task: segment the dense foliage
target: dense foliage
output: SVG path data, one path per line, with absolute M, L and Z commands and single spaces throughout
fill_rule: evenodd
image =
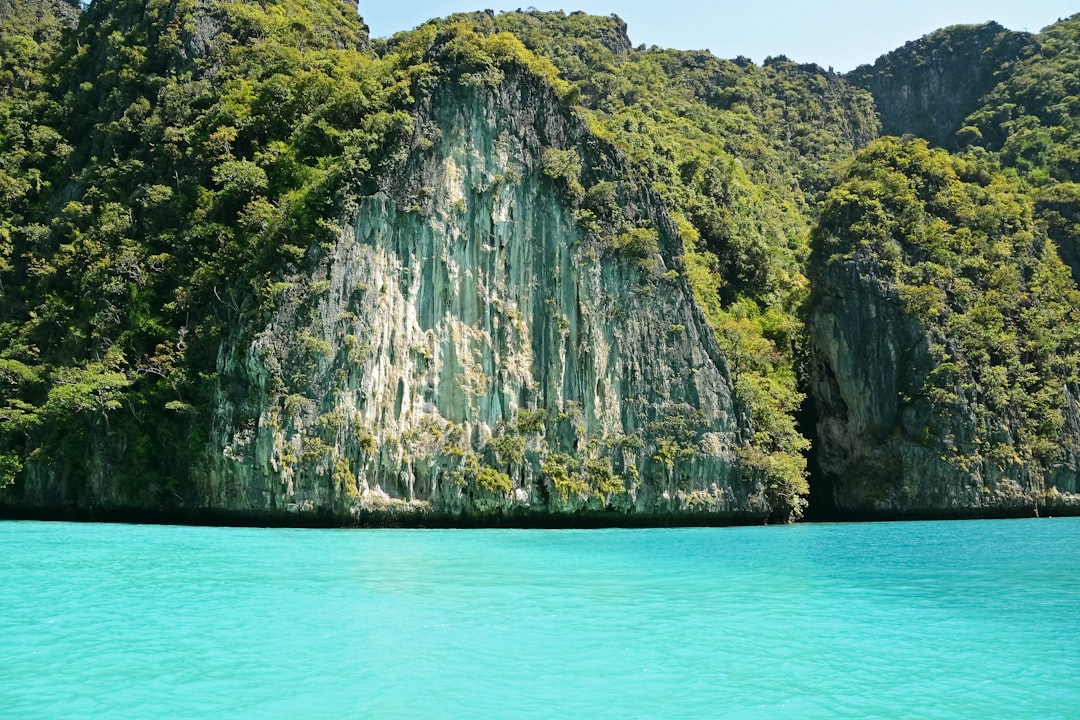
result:
M 1032 188 L 1038 215 L 1048 224 L 1049 230 L 1076 279 L 1080 279 L 1080 249 L 1077 244 L 1077 221 L 1080 217 L 1080 89 L 1080 15 L 1054 23 L 1038 35 L 1010 32 L 993 23 L 980 26 L 958 26 L 940 30 L 880 58 L 874 65 L 856 69 L 850 79 L 872 90 L 887 133 L 919 135 L 953 151 L 969 147 L 982 147 L 995 155 L 1006 172 L 1022 179 Z
M 366 28 L 337 2 L 217 3 L 208 8 L 195 0 L 176 3 L 97 0 L 80 16 L 78 29 L 60 39 L 53 19 L 29 36 L 25 11 L 3 21 L 3 47 L 22 48 L 26 58 L 7 54 L 20 68 L 5 74 L 4 116 L 16 115 L 25 104 L 19 94 L 39 93 L 29 116 L 48 125 L 16 133 L 9 121 L 3 143 L 20 142 L 20 152 L 4 152 L 4 197 L 4 270 L 0 362 L 4 363 L 2 439 L 7 468 L 17 468 L 29 456 L 43 458 L 79 476 L 86 464 L 110 460 L 86 455 L 101 444 L 86 442 L 88 435 L 113 432 L 126 438 L 122 462 L 115 462 L 119 479 L 166 478 L 153 492 L 177 492 L 206 433 L 219 335 L 230 317 L 257 306 L 271 278 L 304 264 L 327 236 L 343 179 L 362 178 L 380 162 L 387 162 L 412 119 L 398 108 L 409 101 L 412 59 L 377 63 L 365 52 Z
M 847 165 L 840 183 L 828 194 L 815 235 L 815 250 L 821 263 L 855 263 L 863 272 L 884 281 L 908 315 L 920 321 L 929 337 L 930 370 L 917 394 L 902 400 L 919 417 L 932 418 L 916 440 L 938 448 L 942 455 L 970 473 L 988 463 L 999 469 L 1026 467 L 1032 474 L 1061 458 L 1060 439 L 1067 402 L 1063 387 L 1076 387 L 1080 370 L 1080 295 L 1045 232 L 1035 220 L 1033 203 L 1020 184 L 1008 178 L 984 152 L 960 158 L 928 147 L 926 141 L 887 138 L 874 143 Z M 974 416 L 973 434 L 964 427 L 969 410 Z
M 39 365 L 36 347 L 20 347 L 16 340 L 20 329 L 11 309 L 11 297 L 24 290 L 13 271 L 20 260 L 25 237 L 44 232 L 44 228 L 35 221 L 42 216 L 52 184 L 43 171 L 51 163 L 65 159 L 73 150 L 53 126 L 63 110 L 48 91 L 48 66 L 56 52 L 63 27 L 73 21 L 77 11 L 70 6 L 32 0 L 3 0 L 0 4 L 0 488 L 11 482 L 22 466 L 22 449 L 10 446 L 9 436 L 23 434 L 37 423 L 36 408 L 24 400 L 25 389 L 42 383 L 43 370 Z
M 1015 172 L 1033 187 L 1038 215 L 1047 223 L 1051 235 L 1072 271 L 1074 279 L 1080 281 L 1080 231 L 1080 106 L 1080 15 L 1053 24 L 1037 37 L 1037 46 L 1020 58 L 1012 70 L 968 117 L 967 124 L 960 132 L 961 141 L 996 152 L 1005 167 Z
M 1004 165 L 1014 168 L 1038 186 L 1052 182 L 1078 182 L 1080 175 L 1080 75 L 1080 15 L 1052 25 L 1037 37 L 1037 44 L 1026 52 L 1001 82 L 981 100 L 980 106 L 972 112 L 960 134 L 965 141 L 1000 153 Z
M 738 452 L 746 474 L 767 480 L 771 504 L 784 516 L 797 516 L 805 503 L 808 440 L 796 422 L 805 389 L 803 307 L 811 290 L 806 276 L 812 227 L 821 258 L 862 258 L 896 286 L 905 308 L 928 327 L 937 367 L 922 396 L 942 419 L 937 440 L 950 444 L 947 418 L 960 403 L 977 409 L 978 435 L 958 456 L 1010 464 L 1046 461 L 1061 423 L 1061 386 L 1075 382 L 1077 294 L 1057 256 L 1059 250 L 1080 278 L 1080 127 L 1077 112 L 1080 18 L 1060 22 L 1034 38 L 990 26 L 947 29 L 854 76 L 878 98 L 831 71 L 774 57 L 759 66 L 744 58 L 722 60 L 708 53 L 631 46 L 619 18 L 533 11 L 458 15 L 373 43 L 352 8 L 336 0 L 97 0 L 81 11 L 61 0 L 0 0 L 0 488 L 33 462 L 53 464 L 75 479 L 89 466 L 111 466 L 125 492 L 166 501 L 183 496 L 209 431 L 216 393 L 233 391 L 216 374 L 223 335 L 266 319 L 283 288 L 319 264 L 358 195 L 372 192 L 403 163 L 415 138 L 414 112 L 440 81 L 495 86 L 512 70 L 537 77 L 632 169 L 615 182 L 572 150 L 550 149 L 542 159 L 543 171 L 563 188 L 583 230 L 605 234 L 609 251 L 647 263 L 662 238 L 621 206 L 627 183 L 661 198 L 678 229 L 675 270 L 688 280 L 727 360 L 748 434 Z M 959 57 L 970 66 L 966 95 L 921 97 L 921 109 L 942 107 L 947 119 L 889 115 L 883 96 L 908 72 L 929 93 L 936 68 Z M 585 481 L 604 487 L 611 468 L 562 455 L 549 457 L 544 470 L 561 493 Z M 851 156 L 880 133 L 876 110 L 900 133 L 907 123 L 968 154 L 957 158 L 915 141 L 880 141 L 849 163 Z M 490 492 L 503 491 L 509 477 L 467 456 L 462 465 Z M 487 455 L 516 458 L 520 438 L 509 437 Z M 270 378 L 281 397 L 290 397 L 292 380 L 285 370 Z M 943 133 L 963 117 L 959 134 Z

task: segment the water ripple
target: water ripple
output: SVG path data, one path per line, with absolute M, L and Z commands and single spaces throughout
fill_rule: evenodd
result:
M 15 718 L 296 718 L 1045 718 L 1076 718 L 1080 704 L 1080 556 L 1080 520 L 1052 520 L 626 531 L 333 531 L 0 523 L 0 716 Z

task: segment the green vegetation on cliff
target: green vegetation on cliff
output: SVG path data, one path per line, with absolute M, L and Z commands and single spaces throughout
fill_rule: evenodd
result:
M 847 166 L 840 182 L 828 195 L 814 236 L 816 261 L 824 266 L 850 263 L 869 281 L 879 282 L 887 297 L 921 325 L 926 339 L 927 365 L 910 367 L 912 390 L 899 404 L 909 439 L 929 447 L 966 473 L 981 473 L 985 465 L 1009 475 L 1036 475 L 1063 461 L 1062 434 L 1069 401 L 1066 388 L 1076 389 L 1080 371 L 1080 295 L 1053 245 L 1035 219 L 1033 203 L 1020 184 L 1007 178 L 984 152 L 960 158 L 928 147 L 925 141 L 885 139 L 874 143 Z M 827 268 L 822 266 L 814 278 L 826 281 Z
M 414 132 L 412 111 L 441 78 L 495 87 L 512 66 L 544 79 L 567 104 L 578 105 L 594 133 L 626 156 L 636 171 L 629 183 L 658 192 L 678 218 L 688 277 L 732 362 L 737 394 L 752 428 L 741 457 L 747 472 L 766 476 L 779 514 L 798 513 L 805 490 L 804 439 L 795 428 L 798 307 L 806 292 L 801 270 L 807 251 L 808 211 L 826 181 L 828 164 L 875 134 L 868 99 L 819 69 L 777 60 L 763 68 L 695 53 L 630 48 L 619 20 L 538 13 L 463 16 L 423 26 L 366 50 L 366 29 L 342 4 L 328 1 L 135 3 L 97 0 L 62 43 L 54 29 L 39 49 L 20 40 L 27 14 L 5 19 L 5 42 L 22 49 L 6 93 L 37 92 L 39 130 L 22 133 L 22 154 L 7 154 L 11 168 L 3 239 L 5 403 L 2 446 L 10 469 L 38 456 L 73 479 L 92 465 L 116 465 L 127 490 L 151 502 L 183 496 L 215 403 L 219 343 L 232 323 L 259 318 L 294 276 L 318 265 L 354 195 L 372 192 L 405 158 Z M 545 156 L 545 172 L 562 179 L 582 225 L 612 237 L 611 250 L 647 257 L 657 249 L 655 231 L 617 204 L 631 191 L 603 181 L 581 186 L 574 157 Z M 290 378 L 281 375 L 279 393 L 290 396 Z M 97 443 L 101 434 L 126 438 L 122 443 Z M 6 113 L 18 113 L 19 98 L 4 103 Z
M 1037 35 L 1011 32 L 994 23 L 978 26 L 958 26 L 938 31 L 880 58 L 873 66 L 859 67 L 847 77 L 872 91 L 886 133 L 918 135 L 952 151 L 975 146 L 993 152 L 1006 172 L 1021 178 L 1032 187 L 1037 210 L 1076 279 L 1080 279 L 1080 247 L 1077 243 L 1077 221 L 1080 217 L 1080 106 L 1076 98 L 1080 93 L 1080 15 L 1053 24 Z
M 0 445 L 16 465 L 36 456 L 77 480 L 93 464 L 110 464 L 135 497 L 182 493 L 212 408 L 211 380 L 222 326 L 239 312 L 251 312 L 274 278 L 304 263 L 326 237 L 340 200 L 334 196 L 345 178 L 361 178 L 391 156 L 411 127 L 411 116 L 396 109 L 406 103 L 412 78 L 409 70 L 365 55 L 366 28 L 337 2 L 229 3 L 151 3 L 98 0 L 80 16 L 78 29 L 58 41 L 57 20 L 45 20 L 36 56 L 18 61 L 26 78 L 7 72 L 2 113 L 15 114 L 25 105 L 19 93 L 38 92 L 33 118 L 49 124 L 17 133 L 7 126 L 4 143 L 21 142 L 21 153 L 4 152 L 4 162 L 18 161 L 16 191 L 4 192 L 4 266 L 0 360 L 8 367 Z M 28 49 L 25 14 L 3 20 L 3 45 Z M 118 457 L 93 457 L 101 434 L 126 437 Z
M 981 98 L 980 106 L 972 111 L 960 133 L 962 140 L 1000 153 L 1003 165 L 1013 168 L 1036 185 L 1058 182 L 1077 182 L 1080 178 L 1080 104 L 1077 98 L 1080 90 L 1080 15 L 1056 23 L 1037 36 L 1035 46 L 1028 48 L 992 91 Z
M 258 501 L 277 512 L 277 486 L 326 483 L 325 503 L 384 498 L 363 473 L 398 478 L 410 503 L 416 486 L 452 480 L 477 511 L 498 512 L 524 497 L 562 509 L 627 510 L 642 483 L 653 483 L 658 502 L 745 508 L 790 520 L 805 509 L 810 428 L 796 423 L 819 356 L 803 324 L 854 273 L 885 295 L 898 325 L 928 338 L 902 394 L 902 413 L 874 441 L 898 432 L 963 474 L 995 472 L 1029 485 L 1076 472 L 1066 442 L 1080 343 L 1079 295 L 1060 258 L 1080 277 L 1079 18 L 1068 19 L 1033 37 L 990 25 L 943 29 L 845 77 L 780 57 L 758 64 L 695 52 L 631 46 L 619 18 L 533 11 L 457 15 L 375 42 L 351 7 L 336 0 L 96 0 L 81 11 L 63 0 L 0 0 L 0 487 L 33 477 L 41 502 L 162 508 L 230 500 L 219 487 L 198 495 L 194 486 L 221 457 L 273 479 Z M 641 334 L 660 352 L 678 353 L 688 376 L 673 397 L 646 391 L 627 399 L 588 375 L 598 366 L 645 372 L 617 346 L 592 357 L 606 341 L 592 306 L 551 282 L 530 315 L 466 269 L 445 283 L 475 289 L 482 313 L 465 301 L 466 336 L 499 348 L 491 360 L 414 335 L 406 348 L 352 332 L 394 303 L 391 291 L 439 268 L 435 257 L 398 257 L 393 281 L 364 278 L 345 299 L 334 272 L 348 224 L 391 216 L 416 235 L 465 227 L 459 246 L 494 253 L 499 222 L 537 228 L 536 242 L 570 236 L 575 260 L 628 286 L 609 297 L 670 299 L 680 313 Z M 418 375 L 382 389 L 398 417 L 415 380 L 436 414 L 391 432 L 348 415 L 369 400 L 348 370 L 371 362 L 376 340 L 415 360 Z M 436 412 L 440 367 L 460 385 L 450 403 L 507 375 L 552 352 L 588 371 L 530 383 L 450 422 Z M 494 98 L 551 105 L 538 114 L 519 107 L 513 128 L 492 139 L 499 172 L 464 156 L 442 130 L 478 133 L 465 113 Z M 636 404 L 617 435 L 605 434 L 595 413 L 613 398 Z M 560 199 L 547 215 L 503 204 L 526 186 Z M 713 485 L 679 475 L 679 466 L 706 455 L 724 466 Z M 705 365 L 718 377 L 708 418 L 694 378 Z M 335 405 L 310 390 L 322 381 L 354 393 Z M 921 134 L 959 156 L 917 140 L 874 139 L 885 131 Z M 454 289 L 421 291 L 428 313 Z M 629 308 L 607 307 L 601 322 L 617 325 Z M 831 459 L 845 453 L 830 435 L 819 450 Z M 271 395 L 266 413 L 247 400 L 255 392 Z M 450 220 L 431 208 L 453 206 Z
M 43 372 L 33 348 L 20 349 L 15 339 L 19 330 L 16 317 L 9 309 L 11 296 L 22 291 L 19 275 L 13 273 L 22 253 L 20 237 L 43 229 L 35 221 L 43 215 L 52 185 L 41 169 L 49 163 L 66 158 L 73 150 L 53 126 L 62 109 L 49 92 L 48 66 L 55 55 L 63 28 L 72 22 L 77 10 L 70 6 L 46 1 L 4 0 L 0 4 L 0 314 L 0 426 L 0 488 L 12 482 L 23 465 L 23 450 L 12 446 L 9 437 L 23 434 L 37 423 L 37 409 L 23 398 L 25 389 L 40 383 Z
M 573 89 L 565 96 L 579 103 L 591 130 L 617 147 L 633 164 L 636 176 L 626 179 L 656 190 L 678 222 L 687 277 L 730 362 L 738 398 L 753 419 L 751 441 L 740 453 L 746 470 L 766 475 L 775 505 L 800 513 L 807 490 L 804 454 L 809 444 L 794 422 L 801 400 L 796 367 L 802 354 L 799 309 L 808 291 L 803 271 L 813 208 L 828 182 L 829 166 L 878 134 L 869 97 L 818 66 L 795 64 L 785 58 L 769 59 L 762 68 L 746 60 L 724 61 L 708 53 L 631 47 L 619 18 L 533 11 L 493 15 L 481 13 L 451 17 L 445 23 L 465 24 L 487 33 L 513 33 L 532 51 L 549 58 Z M 619 234 L 626 223 L 612 187 L 603 183 L 582 189 L 580 216 L 585 223 L 597 221 Z
M 1003 166 L 1011 169 L 1033 186 L 1037 212 L 1045 222 L 1063 258 L 1071 267 L 1074 279 L 1080 280 L 1080 231 L 1080 100 L 1080 15 L 1050 25 L 1037 38 L 1037 46 L 1021 56 L 1010 73 L 984 98 L 980 107 L 972 112 L 960 134 L 961 140 L 975 146 L 984 147 L 998 155 Z
M 872 92 L 886 132 L 919 135 L 960 155 L 929 149 L 922 140 L 880 140 L 848 166 L 823 207 L 811 273 L 813 334 L 821 363 L 815 371 L 819 462 L 838 508 L 933 512 L 948 508 L 1013 508 L 1076 503 L 1080 420 L 1076 411 L 1079 318 L 1076 280 L 1080 275 L 1076 166 L 1076 66 L 1080 56 L 1080 20 L 1075 17 L 1054 24 L 1038 35 L 1012 33 L 995 24 L 951 27 L 909 44 L 848 76 Z M 862 351 L 870 368 L 860 368 L 842 355 Z M 873 337 L 850 326 L 859 320 L 877 325 Z
M 860 66 L 846 76 L 849 81 L 872 92 L 882 123 L 883 132 L 890 135 L 912 134 L 926 139 L 935 145 L 953 148 L 957 141 L 956 134 L 965 123 L 965 119 L 1012 69 L 1019 59 L 1031 53 L 1036 44 L 1034 35 L 1008 31 L 996 22 L 980 25 L 958 25 L 938 30 L 882 56 L 872 65 Z

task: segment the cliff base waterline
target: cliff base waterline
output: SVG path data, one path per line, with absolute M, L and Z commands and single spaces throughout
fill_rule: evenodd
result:
M 633 514 L 591 511 L 560 514 L 533 512 L 514 512 L 483 515 L 452 515 L 438 512 L 362 511 L 346 518 L 323 511 L 291 512 L 232 512 L 213 509 L 193 510 L 169 509 L 157 511 L 142 509 L 106 509 L 59 507 L 34 508 L 12 505 L 0 505 L 0 520 L 21 520 L 233 527 L 326 528 L 441 528 L 445 529 L 516 528 L 528 529 L 601 528 L 727 527 L 770 524 L 768 515 L 752 516 L 742 513 L 637 513 Z
M 0 505 L 0 520 L 17 520 L 234 527 L 321 528 L 483 529 L 488 528 L 553 529 L 736 527 L 774 524 L 777 520 L 765 514 L 753 516 L 742 513 L 627 513 L 595 511 L 556 514 L 537 512 L 513 512 L 482 515 L 457 515 L 428 511 L 362 511 L 344 518 L 326 511 L 256 512 L 225 511 L 214 509 L 119 509 Z M 1063 504 L 1034 507 L 964 508 L 869 511 L 865 510 L 809 509 L 799 524 L 958 520 L 994 520 L 1080 516 L 1080 507 Z

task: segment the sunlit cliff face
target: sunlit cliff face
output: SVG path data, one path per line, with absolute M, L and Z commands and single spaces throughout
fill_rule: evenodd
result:
M 379 510 L 456 513 L 569 511 L 581 509 L 645 513 L 768 513 L 761 487 L 740 481 L 732 448 L 739 442 L 739 428 L 724 364 L 684 282 L 665 270 L 680 259 L 655 253 L 644 261 L 611 253 L 581 229 L 560 188 L 540 167 L 545 146 L 574 146 L 582 134 L 537 84 L 516 77 L 489 91 L 450 89 L 435 95 L 419 124 L 429 130 L 410 158 L 408 180 L 383 193 L 359 199 L 355 214 L 317 274 L 283 290 L 278 313 L 242 354 L 223 348 L 222 370 L 253 385 L 246 404 L 223 394 L 215 431 L 220 442 L 204 492 L 214 505 L 234 496 L 244 508 Z M 643 196 L 641 213 L 652 213 L 661 232 L 671 222 Z M 255 418 L 242 426 L 236 416 Z

